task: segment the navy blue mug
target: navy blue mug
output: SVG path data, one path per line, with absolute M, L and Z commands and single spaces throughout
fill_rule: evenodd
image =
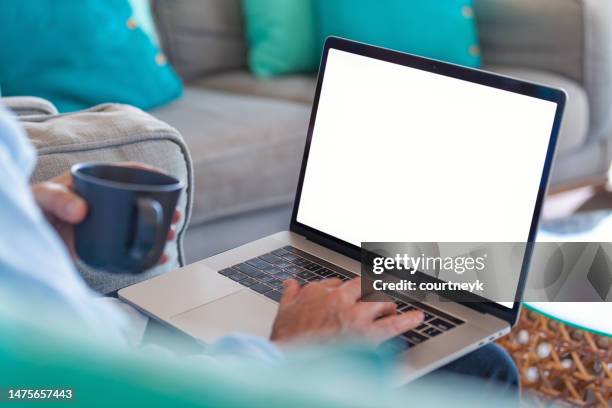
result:
M 88 210 L 85 220 L 75 227 L 75 250 L 80 259 L 93 268 L 120 273 L 139 273 L 156 265 L 162 256 L 177 203 L 184 184 L 174 177 L 151 170 L 110 164 L 83 163 L 74 165 L 71 170 L 75 192 L 87 202 Z

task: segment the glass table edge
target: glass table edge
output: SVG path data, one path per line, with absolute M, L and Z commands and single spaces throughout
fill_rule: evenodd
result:
M 550 319 L 564 324 L 568 326 L 588 332 L 594 334 L 604 337 L 612 338 L 612 333 L 607 333 L 591 328 L 586 327 L 575 323 L 569 322 L 542 311 L 536 307 L 531 305 L 528 303 L 521 303 L 525 308 L 540 314 Z

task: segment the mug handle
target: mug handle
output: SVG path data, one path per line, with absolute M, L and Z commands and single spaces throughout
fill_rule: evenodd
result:
M 136 228 L 132 247 L 129 252 L 130 256 L 134 261 L 145 264 L 152 263 L 157 260 L 148 259 L 155 255 L 159 247 L 164 245 L 166 238 L 163 233 L 163 209 L 159 202 L 150 198 L 138 198 L 136 203 L 137 211 L 137 215 Z

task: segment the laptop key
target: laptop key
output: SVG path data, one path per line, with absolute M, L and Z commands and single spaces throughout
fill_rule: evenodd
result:
M 251 277 L 256 278 L 264 274 L 263 272 L 245 263 L 240 264 L 236 265 L 233 267 L 241 272 Z
M 270 263 L 258 258 L 253 258 L 253 259 L 246 261 L 246 263 L 256 268 L 260 269 L 264 269 L 270 266 Z
M 271 265 L 262 270 L 266 273 L 271 275 L 275 275 L 283 272 L 281 269 Z
M 271 264 L 275 264 L 281 262 L 285 262 L 283 259 L 277 256 L 270 254 L 265 254 L 258 257 L 262 260 Z
M 309 261 L 306 260 L 302 258 L 300 258 L 293 261 L 293 264 L 297 265 L 301 267 L 303 267 L 309 264 Z
M 284 267 L 284 271 L 291 274 L 297 274 L 303 271 L 303 269 L 297 266 L 293 265 L 290 266 L 285 268 Z
M 292 262 L 293 262 L 300 259 L 304 259 L 292 253 L 285 253 L 286 254 L 280 255 L 278 255 L 287 261 Z
M 437 327 L 436 328 L 443 331 L 447 331 L 455 327 L 455 325 L 451 323 L 449 323 L 441 319 L 438 318 L 428 322 L 431 326 Z
M 311 272 L 307 271 L 303 271 L 299 273 L 298 272 L 297 276 L 303 279 L 310 280 L 308 279 L 317 276 Z
M 278 273 L 275 275 L 276 279 L 285 280 L 293 278 L 293 275 L 290 274 L 286 272 L 280 272 L 282 273 Z
M 279 262 L 275 263 L 275 266 L 279 268 L 284 269 L 291 267 L 295 266 L 294 265 L 288 262 L 284 261 L 283 262 Z
M 431 306 L 426 305 L 421 303 L 417 301 L 412 302 L 412 304 L 417 307 L 423 310 L 423 311 L 427 311 L 434 315 L 435 318 L 439 318 L 451 323 L 453 327 L 460 325 L 465 322 L 457 318 L 442 311 L 436 309 Z
M 399 310 L 409 305 L 406 304 L 406 303 L 400 300 L 395 300 L 394 302 L 396 305 L 398 310 Z
M 274 280 L 267 282 L 267 284 L 275 289 L 281 289 L 283 288 L 283 284 L 281 280 L 275 279 Z
M 317 264 L 313 264 L 315 263 L 305 266 L 305 270 L 306 269 L 310 271 L 315 272 L 319 270 L 323 269 L 323 267 Z
M 427 329 L 429 327 L 431 327 L 427 324 L 421 324 L 421 325 L 415 328 L 415 330 L 420 331 Z
M 434 337 L 442 333 L 441 331 L 433 327 L 431 327 L 427 329 L 421 332 L 431 337 Z
M 246 277 L 246 278 L 240 281 L 239 283 L 242 285 L 249 287 L 253 285 L 258 282 L 254 279 L 249 277 Z
M 424 321 L 427 322 L 433 319 L 437 317 L 432 314 L 427 312 L 424 312 Z
M 241 281 L 242 280 L 247 278 L 247 275 L 246 275 L 242 273 L 238 272 L 234 274 L 229 276 L 229 278 L 237 282 Z
M 285 273 L 282 271 L 279 272 L 275 273 L 271 273 L 270 276 L 271 276 L 275 279 L 281 279 L 277 276 Z
M 259 293 L 264 294 L 272 290 L 270 287 L 261 283 L 258 283 L 252 286 L 249 288 Z
M 234 269 L 230 268 L 226 268 L 218 272 L 220 274 L 224 276 L 228 277 L 238 272 Z
M 264 293 L 265 296 L 279 303 L 282 296 L 282 293 L 278 291 L 274 290 Z
M 287 254 L 291 253 L 287 251 L 281 248 L 282 249 L 278 249 L 270 252 L 273 254 L 280 257 L 286 254 Z
M 323 277 L 327 277 L 334 273 L 332 270 L 325 268 L 322 269 L 315 272 L 317 273 L 317 274 Z
M 409 341 L 414 344 L 418 344 L 423 342 L 424 341 L 428 338 L 414 331 L 409 331 L 401 335 Z
M 256 279 L 260 282 L 266 283 L 270 281 L 275 280 L 275 276 L 269 275 L 265 275 L 265 274 L 261 276 Z

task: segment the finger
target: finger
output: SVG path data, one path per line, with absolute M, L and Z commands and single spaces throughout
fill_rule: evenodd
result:
M 36 201 L 43 210 L 52 214 L 63 221 L 74 224 L 82 221 L 85 217 L 87 210 L 87 206 L 84 200 L 64 185 L 52 182 L 39 183 L 33 187 L 33 191 Z
M 424 317 L 422 311 L 413 311 L 397 315 L 398 314 L 380 319 L 375 321 L 372 336 L 375 341 L 382 342 L 406 332 L 416 327 L 422 323 Z
M 344 282 L 337 278 L 328 278 L 330 279 L 325 279 L 318 282 L 323 286 L 329 288 L 335 288 L 341 286 Z
M 68 188 L 72 188 L 73 184 L 73 182 L 72 175 L 70 171 L 65 171 L 65 172 L 49 180 L 51 182 L 52 182 L 64 185 Z
M 351 280 L 344 283 L 338 290 L 344 291 L 350 298 L 356 301 L 361 298 L 361 278 L 356 278 Z
M 179 222 L 181 218 L 181 212 L 177 209 L 175 209 L 172 220 L 172 224 L 175 224 Z
M 368 319 L 373 321 L 381 317 L 391 315 L 395 315 L 397 310 L 395 303 L 391 302 L 361 302 L 357 307 L 360 315 Z
M 174 228 L 170 228 L 167 235 L 167 241 L 172 241 L 176 236 L 176 230 Z
M 280 305 L 283 306 L 294 301 L 299 293 L 301 289 L 300 285 L 295 279 L 290 279 L 283 282 L 284 291 L 280 301 Z

